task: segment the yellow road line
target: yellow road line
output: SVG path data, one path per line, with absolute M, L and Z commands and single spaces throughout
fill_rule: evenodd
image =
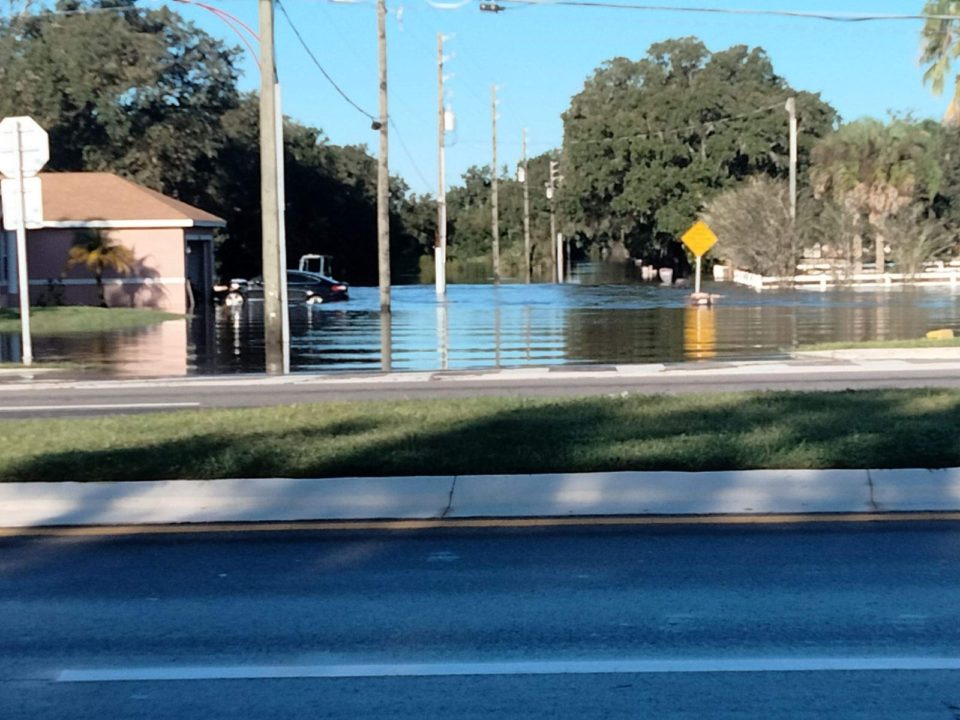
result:
M 490 518 L 410 520 L 316 521 L 190 523 L 170 525 L 118 525 L 63 527 L 0 528 L 0 538 L 40 536 L 76 537 L 185 534 L 341 531 L 418 531 L 438 529 L 475 528 L 506 528 L 646 526 L 768 525 L 779 524 L 809 524 L 930 521 L 960 522 L 960 512 L 902 512 L 898 513 L 859 513 L 740 515 L 558 517 L 526 518 Z

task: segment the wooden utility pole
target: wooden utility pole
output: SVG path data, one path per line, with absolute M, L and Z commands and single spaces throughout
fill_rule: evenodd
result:
M 497 87 L 493 84 L 492 89 L 492 168 L 491 178 L 492 198 L 492 252 L 493 274 L 494 283 L 500 283 L 500 258 L 499 235 L 497 159 Z
M 528 186 L 529 184 L 529 175 L 526 150 L 527 131 L 524 127 L 523 134 L 522 145 L 523 191 L 523 229 L 524 235 L 525 275 L 526 283 L 531 283 L 532 277 L 531 241 L 530 234 L 530 217 L 529 194 Z
M 435 280 L 436 294 L 439 298 L 446 294 L 446 277 L 445 268 L 447 237 L 445 174 L 445 120 L 444 95 L 444 74 L 443 37 L 442 33 L 438 33 L 438 177 L 437 200 L 437 240 L 435 250 Z
M 379 295 L 381 312 L 391 312 L 390 287 L 391 283 L 390 270 L 389 199 L 388 148 L 388 120 L 386 26 L 386 11 L 385 0 L 378 0 L 377 7 L 379 69 L 379 131 L 380 135 L 377 184 L 377 216 Z
M 261 79 L 259 117 L 261 180 L 262 248 L 262 271 L 264 287 L 263 313 L 264 319 L 265 367 L 267 374 L 282 374 L 285 370 L 285 350 L 284 315 L 286 308 L 282 300 L 282 288 L 285 270 L 282 266 L 280 213 L 278 156 L 280 149 L 277 134 L 277 109 L 274 46 L 274 15 L 273 0 L 259 0 L 259 14 Z

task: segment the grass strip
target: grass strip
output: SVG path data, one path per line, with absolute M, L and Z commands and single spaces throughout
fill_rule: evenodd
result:
M 31 333 L 35 335 L 58 335 L 74 333 L 92 333 L 144 327 L 169 320 L 182 319 L 182 315 L 173 314 L 155 310 L 134 308 L 105 308 L 85 306 L 65 306 L 63 307 L 35 307 L 30 309 Z M 20 333 L 20 319 L 18 310 L 4 308 L 0 308 L 0 333 Z
M 828 351 L 854 349 L 904 349 L 929 348 L 960 347 L 960 337 L 951 339 L 937 340 L 931 340 L 922 338 L 899 340 L 880 340 L 857 342 L 831 342 L 797 346 L 796 351 Z
M 831 393 L 756 393 L 691 396 L 640 396 L 563 399 L 484 398 L 453 400 L 323 404 L 74 419 L 0 420 L 0 481 L 139 480 L 171 478 L 288 477 L 667 470 L 707 471 L 759 468 L 841 468 L 936 467 L 960 465 L 960 390 L 886 390 Z

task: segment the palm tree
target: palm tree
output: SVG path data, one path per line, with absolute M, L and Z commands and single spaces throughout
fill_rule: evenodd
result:
M 819 142 L 812 155 L 811 179 L 816 196 L 829 196 L 851 216 L 858 229 L 866 219 L 874 237 L 876 270 L 883 273 L 885 265 L 886 224 L 889 218 L 919 199 L 931 197 L 939 187 L 941 176 L 936 150 L 937 138 L 924 125 L 897 119 L 887 124 L 874 119 L 865 119 L 847 125 Z M 859 271 L 862 260 L 862 234 L 857 232 L 854 239 L 854 272 Z
M 947 16 L 957 15 L 957 19 L 927 19 L 922 32 L 921 64 L 929 65 L 924 73 L 923 82 L 929 85 L 936 96 L 942 95 L 947 77 L 954 62 L 960 55 L 960 3 L 956 0 L 929 0 L 924 7 L 924 15 Z M 954 78 L 954 94 L 944 117 L 946 123 L 957 124 L 960 120 L 960 74 Z
M 106 232 L 97 229 L 86 231 L 79 235 L 70 249 L 66 265 L 68 269 L 78 265 L 84 265 L 94 274 L 100 306 L 104 308 L 108 307 L 105 297 L 102 275 L 105 270 L 112 270 L 120 274 L 126 275 L 132 272 L 135 260 L 133 252 L 125 246 L 114 243 Z

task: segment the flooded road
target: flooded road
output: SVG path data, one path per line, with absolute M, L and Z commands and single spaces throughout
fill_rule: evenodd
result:
M 856 341 L 921 337 L 931 328 L 950 327 L 960 331 L 960 291 L 956 288 L 922 288 L 756 291 L 726 283 L 704 288 L 722 296 L 712 308 L 688 307 L 689 289 L 648 284 L 449 285 L 446 301 L 438 302 L 432 285 L 393 287 L 393 311 L 388 321 L 379 315 L 377 288 L 352 288 L 348 303 L 290 307 L 292 372 L 459 369 L 534 365 L 634 363 L 782 357 L 798 345 L 827 341 Z M 44 360 L 67 360 L 87 364 L 115 376 L 158 376 L 262 372 L 264 365 L 262 306 L 253 302 L 239 308 L 212 307 L 188 321 L 174 321 L 148 329 L 95 336 L 38 337 L 34 340 L 36 356 Z M 18 337 L 0 335 L 0 361 L 19 359 Z

